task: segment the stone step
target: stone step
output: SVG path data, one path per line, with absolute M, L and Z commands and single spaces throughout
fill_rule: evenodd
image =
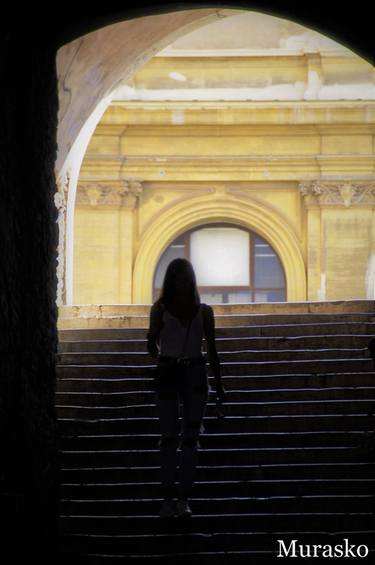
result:
M 80 565 L 146 558 L 155 563 L 189 563 L 232 564 L 232 560 L 262 558 L 273 555 L 270 545 L 284 531 L 295 536 L 315 534 L 332 541 L 334 532 L 372 541 L 375 530 L 374 516 L 375 456 L 374 441 L 375 419 L 375 371 L 366 346 L 375 332 L 375 305 L 345 305 L 346 313 L 340 312 L 339 305 L 297 305 L 267 310 L 257 305 L 257 309 L 245 309 L 243 305 L 215 309 L 217 342 L 227 396 L 219 419 L 213 395 L 209 397 L 200 440 L 196 482 L 191 504 L 194 514 L 190 520 L 161 520 L 158 516 L 161 501 L 159 429 L 150 369 L 155 363 L 145 351 L 149 311 L 132 308 L 117 310 L 101 306 L 97 319 L 87 310 L 83 325 L 108 329 L 60 331 L 58 378 L 56 400 L 58 414 L 61 491 L 61 528 L 67 560 L 78 558 Z
M 263 375 L 237 375 L 233 376 L 227 375 L 222 379 L 228 391 L 238 391 L 243 390 L 254 391 L 261 389 L 305 389 L 343 387 L 373 387 L 375 383 L 375 372 L 342 372 L 328 373 L 306 373 Z M 136 394 L 148 393 L 152 398 L 154 394 L 151 388 L 152 382 L 152 377 L 126 377 L 122 376 L 114 377 L 92 378 L 88 376 L 79 377 L 59 376 L 57 383 L 58 392 L 80 392 L 117 393 L 132 392 Z M 214 386 L 214 378 L 209 376 L 209 384 Z
M 226 390 L 226 402 L 266 401 L 323 400 L 345 400 L 349 399 L 356 400 L 375 400 L 375 386 L 371 387 L 361 387 L 326 387 L 317 389 L 309 388 L 291 389 L 293 388 L 279 389 Z M 55 396 L 57 405 L 85 405 L 89 407 L 98 406 L 125 406 L 137 404 L 143 404 L 147 405 L 155 402 L 155 396 L 152 391 L 118 392 L 92 392 L 86 391 L 70 392 L 67 391 L 63 392 L 57 392 Z
M 321 512 L 311 513 L 260 513 L 252 512 L 240 515 L 235 514 L 223 515 L 197 515 L 183 524 L 183 531 L 187 533 L 193 531 L 201 533 L 222 532 L 266 531 L 270 532 L 291 531 L 343 532 L 353 530 L 374 530 L 372 514 L 365 512 L 356 514 L 328 512 Z M 62 514 L 60 520 L 62 531 L 66 533 L 114 534 L 138 534 L 142 533 L 147 534 L 151 531 L 155 534 L 179 532 L 181 525 L 179 520 L 162 520 L 157 516 L 110 516 L 90 515 L 72 516 Z
M 348 334 L 340 335 L 329 335 L 319 335 L 288 337 L 284 336 L 266 337 L 256 337 L 216 338 L 216 344 L 218 352 L 242 350 L 272 350 L 279 349 L 283 350 L 288 349 L 294 350 L 307 349 L 319 349 L 323 346 L 330 349 L 335 348 L 341 348 L 345 349 L 356 348 L 366 349 L 371 337 L 367 334 L 361 335 L 352 335 Z M 108 352 L 147 352 L 146 340 L 116 339 L 118 340 L 94 340 L 72 341 L 60 341 L 58 347 L 59 353 Z M 203 340 L 203 351 L 206 352 L 205 345 L 205 340 Z
M 346 359 L 350 360 L 356 358 L 370 360 L 370 356 L 366 348 L 326 348 L 322 347 L 318 349 L 306 349 L 248 350 L 224 352 L 220 352 L 220 361 L 224 363 L 255 362 L 259 362 L 263 361 L 268 362 L 310 360 L 341 359 Z M 155 364 L 155 359 L 150 356 L 147 352 L 105 352 L 85 353 L 80 352 L 76 353 L 63 353 L 59 354 L 59 364 L 64 365 L 109 365 L 134 366 L 151 365 Z
M 363 495 L 294 496 L 252 497 L 228 497 L 223 496 L 215 498 L 191 498 L 191 508 L 195 515 L 245 515 L 249 513 L 284 513 L 288 514 L 322 512 L 352 513 L 370 512 L 375 509 L 375 494 L 365 494 Z M 88 500 L 72 499 L 60 499 L 60 512 L 64 515 L 78 515 L 125 516 L 157 516 L 160 509 L 161 499 L 147 499 L 135 500 L 131 498 L 121 499 L 113 498 L 105 500 L 92 499 Z
M 248 325 L 271 324 L 276 324 L 281 325 L 293 323 L 299 324 L 313 322 L 317 323 L 324 322 L 338 322 L 342 321 L 351 322 L 375 322 L 375 312 L 370 312 L 335 313 L 303 313 L 263 314 L 242 313 L 224 314 L 215 315 L 215 327 L 231 327 Z M 128 315 L 117 315 L 105 317 L 89 317 L 59 318 L 58 323 L 58 329 L 95 329 L 118 328 L 148 328 L 150 319 L 149 315 L 144 315 L 130 314 Z
M 226 495 L 245 497 L 289 496 L 318 495 L 346 495 L 375 494 L 375 478 L 367 479 L 362 478 L 358 479 L 325 479 L 265 480 L 234 480 L 212 482 L 204 481 L 195 482 L 193 497 L 218 497 Z M 149 498 L 162 498 L 161 486 L 159 482 L 154 481 L 149 483 L 137 482 L 90 483 L 84 484 L 71 482 L 60 484 L 60 493 L 62 498 L 99 499 L 108 499 L 113 497 L 138 499 Z
M 375 312 L 375 301 L 369 300 L 358 299 L 357 300 L 311 301 L 268 303 L 270 302 L 216 304 L 212 305 L 215 315 L 242 313 L 252 313 L 256 314 L 263 313 L 269 314 L 282 313 L 328 313 Z M 63 306 L 59 307 L 59 318 L 93 317 L 104 317 L 130 315 L 149 315 L 151 304 L 96 304 L 94 305 L 83 305 Z
M 223 376 L 240 375 L 273 374 L 310 372 L 311 373 L 369 372 L 374 370 L 372 359 L 357 358 L 341 359 L 323 359 L 284 360 L 278 360 L 243 362 L 221 362 L 221 371 Z M 66 364 L 57 366 L 57 374 L 59 378 L 70 377 L 107 377 L 112 378 L 118 376 L 150 376 L 150 368 L 155 365 L 128 365 L 124 366 L 114 365 L 88 365 Z
M 246 561 L 253 563 L 263 562 L 265 558 L 271 563 L 280 552 L 279 534 L 271 534 L 267 532 L 232 532 L 186 533 L 182 531 L 172 534 L 145 535 L 123 534 L 102 536 L 93 534 L 67 535 L 63 536 L 63 544 L 65 551 L 78 552 L 90 546 L 90 552 L 95 552 L 96 557 L 80 558 L 80 563 L 102 563 L 117 562 L 121 559 L 127 560 L 132 559 L 131 554 L 134 553 L 134 559 L 142 559 L 146 545 L 148 551 L 147 558 L 148 562 L 173 564 L 178 563 L 203 565 L 207 563 L 225 565 Z M 293 538 L 299 541 L 295 544 L 342 546 L 344 538 L 342 534 L 326 534 L 319 532 L 299 532 L 297 536 L 290 532 L 285 532 L 282 538 L 287 549 Z M 357 546 L 366 545 L 369 549 L 369 557 L 362 558 L 365 563 L 369 563 L 373 558 L 373 538 L 374 530 L 365 532 L 352 531 L 343 534 L 351 540 L 349 544 Z
M 312 414 L 375 414 L 375 399 L 342 400 L 330 400 L 280 401 L 266 402 L 262 401 L 256 402 L 225 402 L 223 409 L 224 414 L 228 416 L 259 416 L 266 415 L 270 416 L 279 415 L 291 416 L 295 414 L 307 415 Z M 58 416 L 62 418 L 71 418 L 78 417 L 88 419 L 123 417 L 157 417 L 157 410 L 154 404 L 147 405 L 139 404 L 120 406 L 90 406 L 77 404 L 72 406 L 56 405 Z M 208 401 L 206 408 L 206 416 L 212 416 L 216 415 L 216 403 Z
M 302 462 L 295 464 L 276 463 L 268 464 L 249 464 L 240 466 L 228 464 L 224 465 L 203 465 L 198 462 L 196 481 L 209 481 L 213 483 L 220 481 L 233 480 L 234 476 L 238 481 L 261 480 L 279 480 L 328 479 L 359 479 L 374 479 L 375 462 L 364 462 L 352 461 L 350 462 L 322 462 L 310 463 Z M 112 467 L 95 465 L 91 467 L 72 466 L 68 467 L 62 464 L 60 474 L 62 483 L 73 482 L 85 484 L 116 482 L 150 482 L 159 480 L 159 467 L 116 466 Z
M 206 433 L 226 432 L 231 433 L 265 432 L 270 431 L 274 432 L 289 431 L 352 430 L 373 430 L 375 426 L 375 415 L 349 413 L 343 414 L 324 414 L 319 413 L 311 414 L 262 415 L 248 416 L 234 416 L 226 415 L 224 419 L 213 416 L 206 415 L 203 424 Z M 159 420 L 155 417 L 139 417 L 135 418 L 119 415 L 113 418 L 106 417 L 95 419 L 69 418 L 59 418 L 58 423 L 60 429 L 66 434 L 70 433 L 109 434 L 132 433 L 137 434 L 152 433 L 159 429 Z
M 255 323 L 249 326 L 245 325 L 238 327 L 219 327 L 216 324 L 216 335 L 218 338 L 257 337 L 283 336 L 286 337 L 316 335 L 349 334 L 369 335 L 372 337 L 375 333 L 375 322 L 368 321 L 356 322 L 343 321 L 333 323 L 330 321 L 300 324 L 301 323 L 277 324 L 269 324 L 269 320 L 264 320 L 264 324 Z M 72 341 L 101 340 L 107 341 L 112 340 L 137 339 L 146 340 L 147 328 L 127 328 L 113 327 L 115 328 L 75 329 L 68 329 L 58 331 L 59 342 Z
M 203 449 L 273 447 L 271 448 L 325 446 L 351 446 L 366 445 L 374 439 L 372 434 L 365 431 L 341 431 L 323 430 L 318 432 L 282 432 L 248 433 L 230 433 L 202 434 L 199 440 L 199 446 Z M 160 437 L 159 432 L 154 434 L 80 435 L 75 436 L 63 435 L 58 443 L 62 450 L 78 451 L 112 449 L 140 449 L 144 450 L 157 448 Z
M 357 461 L 361 462 L 366 461 L 369 456 L 369 450 L 355 447 L 301 447 L 266 448 L 204 449 L 199 450 L 199 459 L 202 465 L 223 465 L 230 460 L 232 465 L 265 464 L 278 464 L 347 462 Z M 60 458 L 64 467 L 91 467 L 95 465 L 102 467 L 130 466 L 145 467 L 160 465 L 160 454 L 159 449 L 139 450 L 122 449 L 115 450 L 89 451 L 60 451 Z

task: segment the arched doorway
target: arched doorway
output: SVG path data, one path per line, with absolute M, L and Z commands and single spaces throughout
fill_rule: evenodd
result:
M 196 273 L 201 300 L 208 303 L 265 302 L 282 302 L 286 300 L 286 282 L 284 270 L 280 260 L 273 248 L 267 241 L 255 232 L 229 224 L 218 223 L 198 227 L 188 231 L 176 238 L 165 250 L 160 258 L 154 275 L 153 286 L 153 301 L 158 297 L 167 267 L 171 260 L 178 257 L 183 257 L 191 261 Z

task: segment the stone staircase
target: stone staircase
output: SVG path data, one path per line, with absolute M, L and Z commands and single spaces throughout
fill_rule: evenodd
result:
M 227 564 L 250 559 L 254 562 L 275 559 L 279 549 L 277 541 L 282 538 L 287 546 L 293 538 L 304 544 L 341 544 L 344 537 L 352 544 L 366 544 L 371 551 L 364 561 L 372 564 L 374 557 L 375 511 L 375 375 L 372 361 L 367 352 L 367 344 L 375 332 L 375 306 L 373 301 L 352 301 L 348 302 L 262 304 L 215 306 L 217 345 L 222 365 L 223 381 L 228 392 L 223 418 L 219 418 L 212 397 L 207 408 L 200 444 L 198 475 L 191 504 L 194 515 L 189 519 L 159 519 L 158 513 L 161 502 L 159 484 L 159 431 L 148 371 L 153 362 L 146 352 L 145 337 L 149 306 L 100 307 L 102 311 L 79 313 L 79 308 L 66 310 L 60 320 L 57 407 L 59 417 L 61 466 L 61 540 L 63 563 L 78 555 L 80 564 L 117 563 L 123 560 L 156 563 L 192 563 Z

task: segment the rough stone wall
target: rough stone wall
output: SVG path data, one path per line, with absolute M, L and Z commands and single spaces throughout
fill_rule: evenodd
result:
M 38 563 L 54 547 L 57 524 L 57 477 L 56 426 L 54 402 L 55 379 L 56 329 L 56 256 L 57 234 L 56 213 L 53 197 L 55 190 L 54 165 L 56 157 L 57 98 L 55 62 L 55 48 L 39 45 L 35 36 L 9 33 L 1 36 L 0 75 L 2 79 L 2 96 L 0 106 L 0 436 L 0 512 L 6 519 L 7 529 L 2 531 L 2 539 L 9 542 L 15 557 L 25 554 L 29 557 L 35 552 L 38 556 Z

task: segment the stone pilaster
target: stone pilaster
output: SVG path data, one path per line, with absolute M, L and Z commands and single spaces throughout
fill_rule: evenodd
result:
M 140 180 L 128 178 L 115 180 L 93 181 L 84 180 L 79 183 L 76 200 L 76 212 L 77 230 L 75 248 L 75 266 L 78 301 L 93 303 L 100 302 L 100 294 L 106 296 L 106 300 L 115 303 L 132 303 L 132 275 L 135 234 L 138 214 L 137 208 L 139 197 L 142 192 L 142 184 Z M 86 281 L 86 272 L 90 272 L 90 256 L 92 248 L 96 248 L 98 253 L 97 260 L 103 267 L 98 284 L 91 280 Z M 92 223 L 90 227 L 83 227 L 86 222 Z
M 371 235 L 374 230 L 375 180 L 353 180 L 321 180 L 301 182 L 299 188 L 304 200 L 307 217 L 307 241 L 308 249 L 307 258 L 308 298 L 312 300 L 323 300 L 332 297 L 346 299 L 369 296 L 369 287 L 373 278 L 374 264 Z
M 300 182 L 299 188 L 300 192 L 303 197 L 306 210 L 306 223 L 307 257 L 307 300 L 325 300 L 325 276 L 322 261 L 324 262 L 324 252 L 322 255 L 322 246 L 321 241 L 322 237 L 321 230 L 321 212 L 317 196 L 311 189 L 312 182 Z
M 122 202 L 122 206 L 119 212 L 120 216 L 119 221 L 119 272 L 118 293 L 119 303 L 132 303 L 133 285 L 133 272 L 134 252 L 135 236 L 137 221 L 137 207 L 142 190 L 142 185 L 140 181 L 136 180 L 125 180 L 124 185 L 125 191 Z

